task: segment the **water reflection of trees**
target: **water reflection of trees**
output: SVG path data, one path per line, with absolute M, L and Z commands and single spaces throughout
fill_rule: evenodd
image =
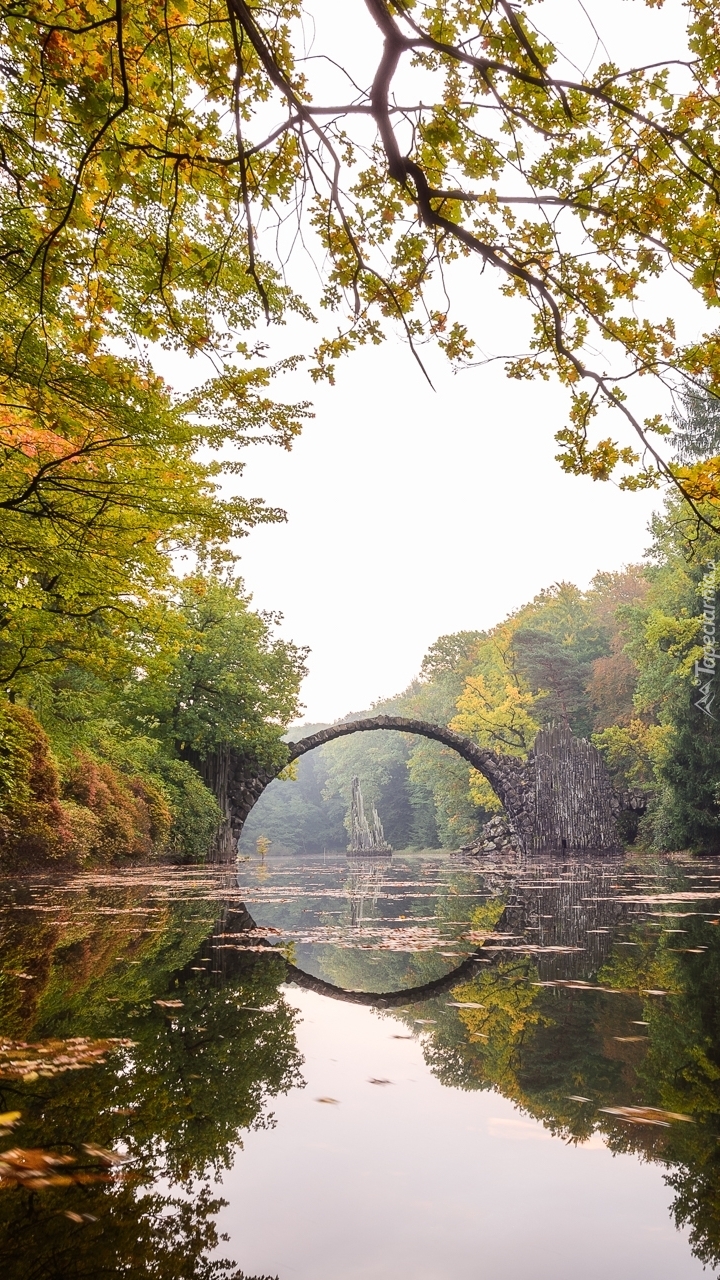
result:
M 236 1276 L 235 1263 L 217 1261 L 216 1201 L 210 1189 L 210 1175 L 227 1167 L 244 1132 L 269 1123 L 269 1101 L 300 1078 L 293 1014 L 279 990 L 288 973 L 280 956 L 242 949 L 262 944 L 239 901 L 148 901 L 130 889 L 93 895 L 88 888 L 71 909 L 59 896 L 39 918 L 18 893 L 2 919 L 0 1010 L 3 1033 L 26 1041 L 54 1036 L 129 1037 L 136 1043 L 101 1066 L 27 1084 L 0 1079 L 0 1111 L 22 1110 L 24 1120 L 10 1142 L 75 1154 L 88 1142 L 129 1153 L 130 1179 L 30 1192 L 20 1187 L 0 1193 L 0 1251 L 8 1280 L 89 1280 L 99 1275 L 214 1280 Z M 612 1150 L 635 1152 L 664 1165 L 678 1223 L 688 1225 L 694 1253 L 712 1267 L 720 1262 L 720 928 L 692 915 L 682 918 L 683 935 L 667 934 L 635 904 L 618 900 L 616 865 L 548 868 L 511 878 L 488 873 L 482 888 L 498 932 L 526 936 L 541 946 L 576 946 L 582 950 L 536 953 L 490 952 L 474 975 L 432 1001 L 393 1012 L 416 1030 L 416 1018 L 434 1019 L 423 1033 L 424 1054 L 433 1072 L 451 1088 L 498 1090 L 566 1141 L 583 1141 L 599 1130 Z M 652 1107 L 690 1116 L 692 1122 L 659 1127 L 631 1126 L 602 1107 Z M 414 982 L 436 957 L 414 956 L 409 986 Z M 355 952 L 337 953 L 351 980 Z M 453 893 L 436 910 L 453 920 Z M 377 962 L 407 965 L 407 957 L 389 956 Z M 562 985 L 573 981 L 590 982 L 595 991 Z M 360 883 L 354 896 L 370 898 L 368 886 Z M 182 1002 L 178 1008 L 153 1004 L 157 999 Z M 461 877 L 450 888 L 465 890 Z
M 108 1182 L 47 1188 L 36 1194 L 21 1186 L 0 1191 L 0 1248 L 6 1280 L 82 1280 L 101 1276 L 152 1276 L 164 1280 L 213 1280 L 241 1276 L 234 1263 L 213 1257 L 219 1242 L 214 1218 L 222 1204 L 210 1191 L 211 1176 L 229 1166 L 245 1131 L 271 1124 L 268 1101 L 299 1081 L 300 1062 L 295 1041 L 295 1015 L 277 990 L 286 970 L 280 957 L 222 952 L 217 934 L 238 923 L 225 910 L 211 939 L 207 939 L 211 903 L 175 903 L 151 909 L 152 926 L 128 927 L 128 914 L 143 907 L 136 893 L 111 894 L 111 912 L 93 915 L 90 901 L 64 927 L 16 909 L 5 913 L 1 970 L 32 974 L 32 989 L 20 1000 L 12 983 L 5 999 L 3 1032 L 32 1041 L 53 1037 L 122 1035 L 135 1043 L 90 1070 L 67 1072 L 29 1084 L 0 1078 L 0 1112 L 21 1110 L 23 1120 L 12 1136 L 11 1144 L 78 1156 L 86 1142 L 128 1154 L 122 1177 L 112 1176 Z
M 494 963 L 479 968 L 476 977 L 455 987 L 450 998 L 469 1007 L 451 1008 L 446 997 L 410 1009 L 404 1016 L 411 1027 L 418 1017 L 435 1021 L 423 1037 L 426 1061 L 441 1081 L 455 1088 L 497 1090 L 566 1141 L 583 1142 L 599 1130 L 612 1151 L 632 1151 L 666 1166 L 666 1181 L 675 1193 L 673 1212 L 678 1225 L 688 1226 L 693 1251 L 707 1266 L 720 1266 L 720 926 L 711 926 L 700 915 L 683 917 L 682 942 L 639 917 L 638 906 L 610 902 L 597 904 L 609 923 L 625 920 L 624 945 L 601 933 L 599 947 L 565 955 L 497 956 Z M 553 901 L 551 888 L 565 900 L 547 937 L 570 944 L 576 892 L 544 883 L 528 901 L 519 890 L 502 922 L 531 920 Z M 667 1127 L 628 1122 L 601 1110 L 605 1107 L 647 1107 L 688 1116 L 693 1123 L 671 1122 Z M 541 984 L 584 980 L 603 990 Z M 589 927 L 599 927 L 596 914 Z

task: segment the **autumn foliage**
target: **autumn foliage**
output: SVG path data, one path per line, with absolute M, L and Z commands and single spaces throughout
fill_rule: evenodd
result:
M 166 846 L 172 823 L 171 810 L 157 787 L 139 777 L 127 777 L 106 763 L 100 763 L 81 751 L 75 754 L 62 777 L 45 732 L 29 710 L 12 704 L 0 704 L 0 788 L 0 865 L 16 870 L 46 864 L 69 865 L 156 854 Z
M 73 831 L 69 817 L 60 800 L 60 785 L 57 767 L 51 755 L 47 736 L 33 715 L 27 709 L 9 704 L 0 704 L 0 859 L 5 865 L 13 867 L 41 862 L 51 862 L 63 859 L 73 844 Z
M 74 802 L 72 811 L 75 816 L 77 843 L 84 842 L 83 852 L 95 861 L 108 861 L 124 857 L 147 857 L 165 847 L 172 823 L 171 811 L 159 790 L 149 782 L 138 777 L 125 777 L 106 763 L 99 763 L 83 752 L 78 752 L 69 768 L 64 782 L 63 793 L 68 800 Z

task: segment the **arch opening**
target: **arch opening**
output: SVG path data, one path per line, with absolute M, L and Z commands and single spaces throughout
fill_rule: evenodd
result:
M 288 763 L 327 743 L 358 732 L 395 731 L 436 741 L 450 748 L 485 777 L 503 805 L 509 822 L 523 850 L 528 847 L 532 828 L 532 816 L 527 807 L 527 801 L 533 788 L 527 776 L 528 764 L 515 758 L 503 756 L 482 747 L 445 726 L 404 717 L 392 716 L 378 716 L 335 724 L 297 741 L 288 743 Z

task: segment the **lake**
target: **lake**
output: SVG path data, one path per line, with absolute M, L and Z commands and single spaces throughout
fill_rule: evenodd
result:
M 572 1280 L 620 1275 L 639 1280 L 685 1280 L 720 1264 L 720 865 L 683 855 L 602 857 L 580 861 L 527 858 L 494 862 L 434 851 L 369 861 L 333 855 L 247 857 L 231 868 L 157 865 L 0 883 L 0 1254 L 8 1280 L 107 1276 L 305 1280 L 495 1280 Z

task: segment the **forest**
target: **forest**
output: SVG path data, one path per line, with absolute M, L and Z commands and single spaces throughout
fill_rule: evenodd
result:
M 518 350 L 502 357 L 510 379 L 555 379 L 566 398 L 566 419 L 556 433 L 558 465 L 569 474 L 665 493 L 647 564 L 597 577 L 587 591 L 556 584 L 489 632 L 440 638 L 407 691 L 374 709 L 412 709 L 508 753 L 526 754 L 539 725 L 556 718 L 599 743 L 618 785 L 647 789 L 652 803 L 636 837 L 655 847 L 716 848 L 719 822 L 716 720 L 693 697 L 709 571 L 720 535 L 717 413 L 720 355 L 717 330 L 683 337 L 649 287 L 669 268 L 710 317 L 717 302 L 718 191 L 717 11 L 707 0 L 689 0 L 688 61 L 626 70 L 608 62 L 581 78 L 527 16 L 502 0 L 440 5 L 368 0 L 355 15 L 374 52 L 360 88 L 325 31 L 322 56 L 307 51 L 302 0 L 253 7 L 241 0 L 119 5 L 80 0 L 63 10 L 27 1 L 0 5 L 0 229 L 0 606 L 0 860 L 3 866 L 77 865 L 162 854 L 188 860 L 208 855 L 220 815 L 200 766 L 224 747 L 263 764 L 282 765 L 286 728 L 297 721 L 306 649 L 276 636 L 277 616 L 256 612 L 238 574 L 241 538 L 285 513 L 237 492 L 244 447 L 292 446 L 313 409 L 282 397 L 283 378 L 306 360 L 313 379 L 333 381 L 338 363 L 366 343 L 404 342 L 417 377 L 429 379 L 425 350 L 431 346 L 456 368 L 471 366 L 478 354 L 457 271 L 493 276 L 495 294 L 524 317 Z M 293 847 L 340 842 L 350 772 L 359 772 L 397 845 L 458 844 L 475 834 L 494 802 L 481 782 L 434 747 L 392 739 L 371 749 L 349 742 L 303 764 L 281 800 L 275 787 L 262 834 Z M 317 327 L 303 350 L 277 358 L 268 336 L 292 318 Z M 158 371 L 163 350 L 197 365 L 194 389 L 180 393 Z M 657 386 L 668 411 L 645 414 L 638 379 Z M 317 288 L 298 265 L 301 244 L 310 250 Z M 338 71 L 337 85 L 317 77 L 318 58 Z
M 347 718 L 376 714 L 405 715 L 447 725 L 495 751 L 526 758 L 541 725 L 564 723 L 579 737 L 589 738 L 603 752 L 616 790 L 647 792 L 647 811 L 639 822 L 630 819 L 623 832 L 625 839 L 651 849 L 720 851 L 720 735 L 717 719 L 697 705 L 702 696 L 696 668 L 703 663 L 704 599 L 710 574 L 712 599 L 720 536 L 700 526 L 684 500 L 673 497 L 653 522 L 647 559 L 621 571 L 597 573 L 586 592 L 569 583 L 555 583 L 487 632 L 462 632 L 439 638 L 425 656 L 419 675 L 404 692 Z M 275 781 L 250 815 L 242 841 L 246 850 L 263 834 L 278 848 L 292 852 L 344 848 L 351 776 L 358 774 L 365 796 L 378 807 L 388 839 L 397 848 L 457 847 L 473 839 L 499 803 L 485 779 L 444 746 L 398 733 L 353 736 L 323 746 L 297 762 L 297 781 Z M 720 450 L 720 411 L 709 396 L 692 394 L 674 420 L 673 445 L 678 457 L 703 460 Z M 319 724 L 292 728 L 291 739 L 316 731 Z

